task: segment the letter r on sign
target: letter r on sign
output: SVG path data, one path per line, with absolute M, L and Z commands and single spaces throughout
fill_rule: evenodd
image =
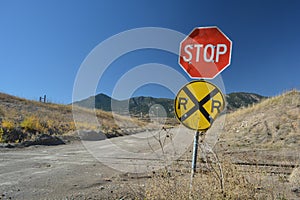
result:
M 221 111 L 220 109 L 221 105 L 221 102 L 217 100 L 212 99 L 212 103 L 211 112 L 213 113 L 215 108 L 216 110 L 217 108 L 218 113 L 222 112 Z
M 180 109 L 182 104 L 182 106 L 183 106 L 186 111 L 186 108 L 187 110 L 186 105 L 188 101 L 188 99 L 186 98 L 180 97 L 179 100 L 178 105 L 178 109 Z

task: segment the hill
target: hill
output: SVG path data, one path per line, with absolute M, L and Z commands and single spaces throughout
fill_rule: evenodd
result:
M 116 112 L 122 114 L 128 114 L 128 109 L 125 109 L 129 106 L 129 111 L 131 115 L 136 116 L 141 116 L 141 112 L 143 116 L 149 116 L 149 110 L 153 105 L 158 104 L 164 107 L 168 117 L 174 117 L 173 109 L 174 103 L 174 99 L 162 98 L 145 97 L 143 96 L 130 98 L 130 99 L 120 101 L 112 98 L 104 94 L 98 94 L 98 95 L 90 97 L 81 101 L 75 102 L 73 103 L 76 105 L 87 108 L 95 108 L 100 109 L 106 111 L 112 111 L 111 105 L 117 106 Z M 239 108 L 248 106 L 259 102 L 266 97 L 256 94 L 250 93 L 241 92 L 237 93 L 231 93 L 226 95 L 227 107 L 227 111 L 231 112 Z
M 48 103 L 43 103 L 24 99 L 6 94 L 0 93 L 0 142 L 21 142 L 34 140 L 41 135 L 62 136 L 68 138 L 67 136 L 77 137 L 76 129 L 81 129 L 96 130 L 106 134 L 107 137 L 113 137 L 121 135 L 133 134 L 138 128 L 142 127 L 146 124 L 123 116 L 115 115 L 113 116 L 111 113 L 100 110 L 96 110 L 96 115 L 100 124 L 94 124 L 83 119 L 83 121 L 76 124 L 76 128 L 73 118 L 72 107 L 71 105 L 63 105 Z M 76 107 L 76 112 L 80 112 L 83 117 L 91 114 L 94 111 L 83 108 Z M 116 121 L 122 121 L 122 127 L 116 124 Z
M 73 103 L 76 105 L 78 105 L 82 107 L 89 108 L 93 109 L 95 103 L 95 108 L 100 109 L 106 111 L 111 111 L 111 102 L 115 100 L 104 94 L 97 94 L 99 95 L 88 97 L 90 98 L 85 99 L 81 101 Z
M 193 198 L 198 199 L 196 195 L 201 194 L 201 199 L 293 199 L 299 199 L 299 161 L 300 139 L 300 95 L 299 91 L 293 90 L 276 97 L 257 99 L 255 94 L 233 94 L 226 98 L 232 98 L 232 103 L 236 103 L 236 101 L 242 101 L 249 104 L 234 104 L 237 110 L 220 116 L 222 126 L 219 140 L 213 148 L 200 143 L 199 160 L 199 167 L 193 181 L 197 190 L 201 184 L 199 191 L 193 190 L 194 194 Z M 157 177 L 150 179 L 150 190 L 145 194 L 152 195 L 153 199 L 159 198 L 164 199 L 172 198 L 179 199 L 184 199 L 189 197 L 191 190 L 189 186 L 190 180 L 190 163 L 183 159 L 186 165 L 181 163 L 170 169 L 170 173 L 166 175 L 166 170 L 159 174 L 156 171 Z M 207 132 L 206 137 L 209 137 L 211 133 L 214 134 L 214 126 Z M 191 148 L 186 158 L 190 161 L 191 155 Z M 257 103 L 252 103 L 255 101 L 260 101 Z M 176 177 L 176 172 L 180 173 Z
M 252 148 L 256 147 L 263 148 L 275 148 L 300 147 L 300 91 L 294 90 L 275 97 L 266 99 L 259 103 L 249 107 L 239 109 L 236 111 L 227 115 L 226 120 L 222 142 L 223 143 L 231 146 L 231 148 L 236 147 L 247 147 Z

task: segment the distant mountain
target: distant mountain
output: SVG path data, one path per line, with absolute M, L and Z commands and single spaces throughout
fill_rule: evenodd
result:
M 120 114 L 128 114 L 128 109 L 131 115 L 139 115 L 140 117 L 141 113 L 144 116 L 148 115 L 150 107 L 156 104 L 158 104 L 162 106 L 167 110 L 167 114 L 169 117 L 174 115 L 171 114 L 171 113 L 173 109 L 173 104 L 174 100 L 165 98 L 158 98 L 139 96 L 141 97 L 134 97 L 127 100 L 117 100 L 110 97 L 102 93 L 95 96 L 92 96 L 88 98 L 74 103 L 76 105 L 87 108 L 95 108 L 100 109 L 106 111 L 112 111 L 113 107 L 114 111 Z
M 260 102 L 261 100 L 266 98 L 266 97 L 256 94 L 252 93 L 238 92 L 234 92 L 236 93 L 231 93 L 227 95 L 226 94 L 227 108 L 228 111 L 232 111 L 242 107 L 246 107 L 253 104 Z
M 153 105 L 158 104 L 164 107 L 168 117 L 173 117 L 174 115 L 173 111 L 174 99 L 161 98 L 147 97 L 142 96 L 138 97 L 134 97 L 127 100 L 120 101 L 112 98 L 104 94 L 98 94 L 98 95 L 90 97 L 81 101 L 75 102 L 73 104 L 83 107 L 90 108 L 94 108 L 100 109 L 106 111 L 112 111 L 111 105 L 113 105 L 113 108 L 117 108 L 114 111 L 120 114 L 128 114 L 129 109 L 130 114 L 138 116 L 142 115 L 145 116 L 149 115 L 149 110 Z M 259 102 L 266 97 L 252 93 L 238 92 L 236 93 L 231 93 L 226 95 L 227 107 L 227 111 L 231 112 L 241 107 L 245 107 Z
M 167 113 L 167 116 L 170 117 L 174 116 L 173 113 L 173 107 L 174 101 L 173 99 L 161 98 L 146 97 L 140 96 L 142 97 L 135 97 L 130 99 L 129 102 L 129 108 L 130 112 L 134 114 L 138 114 L 143 113 L 143 115 L 147 115 L 149 112 L 149 108 L 154 105 L 157 104 L 161 106 L 163 106 Z
M 76 105 L 78 105 L 82 107 L 89 108 L 94 108 L 100 109 L 106 111 L 111 111 L 111 102 L 115 100 L 108 96 L 104 94 L 97 94 L 99 95 L 89 97 L 89 98 L 73 103 Z

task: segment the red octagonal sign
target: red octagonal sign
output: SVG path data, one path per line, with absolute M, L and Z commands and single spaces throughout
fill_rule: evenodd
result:
M 193 30 L 180 44 L 180 52 L 179 63 L 188 74 L 193 78 L 213 79 L 215 77 L 228 66 L 230 65 L 231 56 L 232 42 L 219 28 L 215 27 L 198 27 Z

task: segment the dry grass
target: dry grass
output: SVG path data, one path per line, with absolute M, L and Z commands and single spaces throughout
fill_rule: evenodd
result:
M 233 113 L 228 114 L 226 117 L 226 123 L 224 129 L 224 133 L 221 140 L 230 145 L 241 147 L 249 147 L 272 148 L 295 147 L 300 146 L 300 95 L 299 91 L 294 90 L 275 97 L 264 100 L 260 103 L 247 108 L 242 108 Z
M 218 169 L 217 161 L 209 159 L 208 164 L 202 163 L 194 178 L 192 190 L 190 186 L 190 176 L 189 169 L 191 163 L 185 164 L 177 164 L 165 170 L 155 173 L 152 178 L 148 180 L 144 188 L 145 193 L 137 197 L 139 199 L 273 199 L 296 199 L 300 197 L 295 191 L 300 190 L 300 179 L 299 160 L 300 156 L 299 152 L 300 144 L 300 93 L 294 90 L 275 97 L 264 100 L 260 103 L 247 108 L 243 108 L 227 115 L 224 129 L 219 142 L 215 147 L 215 151 L 219 152 L 220 163 L 222 166 L 223 176 L 222 181 L 224 186 L 222 188 L 220 171 Z M 197 163 L 201 163 L 200 158 Z
M 135 132 L 131 129 L 147 126 L 147 123 L 138 121 L 139 120 L 117 115 L 112 115 L 112 113 L 99 110 L 94 111 L 89 109 L 75 107 L 74 111 L 80 113 L 80 120 L 74 123 L 73 114 L 73 109 L 71 105 L 63 105 L 26 100 L 21 98 L 0 93 L 0 124 L 1 142 L 12 142 L 25 140 L 29 140 L 39 134 L 44 133 L 52 135 L 62 135 L 73 131 L 77 129 L 85 129 L 101 131 L 111 137 L 116 136 L 124 135 Z M 90 122 L 86 116 L 94 115 L 96 114 L 98 122 Z M 14 137 L 3 137 L 15 134 Z
M 268 110 L 274 108 L 278 108 L 278 105 L 286 106 L 290 107 L 291 106 L 296 106 L 296 107 L 300 105 L 300 92 L 296 90 L 292 90 L 287 92 L 280 95 L 262 100 L 263 101 L 257 104 L 254 104 L 248 107 L 241 108 L 234 112 L 229 114 L 228 116 L 228 120 L 239 118 L 249 113 L 262 112 L 262 110 Z M 282 112 L 285 109 L 281 109 Z M 298 113 L 297 117 L 298 115 L 299 117 L 299 111 Z
M 178 166 L 174 169 L 172 173 L 165 171 L 157 173 L 150 179 L 146 183 L 144 196 L 139 196 L 138 199 L 212 199 L 216 200 L 221 199 L 266 199 L 289 199 L 291 191 L 289 183 L 284 179 L 280 178 L 280 176 L 276 177 L 270 177 L 270 174 L 264 169 L 257 167 L 251 170 L 243 171 L 240 167 L 229 162 L 226 161 L 222 163 L 223 173 L 224 188 L 221 188 L 220 179 L 212 168 L 208 169 L 204 167 L 197 172 L 194 178 L 192 188 L 190 184 L 190 174 L 184 169 L 182 173 Z M 212 164 L 212 167 L 217 167 Z
M 293 192 L 293 188 L 300 188 L 300 171 L 298 167 L 294 169 L 285 167 L 285 165 L 297 166 L 299 157 L 292 161 L 290 157 L 279 157 L 283 166 L 271 166 L 279 161 L 277 160 L 265 160 L 265 164 L 272 164 L 269 166 L 260 165 L 260 161 L 255 161 L 255 159 L 260 160 L 260 154 L 257 154 L 251 165 L 238 164 L 236 160 L 237 157 L 233 154 L 225 154 L 219 151 L 218 156 L 220 161 L 213 159 L 211 155 L 207 154 L 207 163 L 198 157 L 198 168 L 191 187 L 190 170 L 190 161 L 183 161 L 187 155 L 185 155 L 175 164 L 153 174 L 152 178 L 148 179 L 144 187 L 141 190 L 145 192 L 134 197 L 138 199 L 218 199 L 260 199 L 264 200 L 283 199 L 297 199 L 297 194 Z M 248 153 L 244 152 L 241 156 L 247 164 L 248 158 Z M 252 160 L 251 155 L 248 159 Z M 219 166 L 221 166 L 221 172 Z
M 289 181 L 295 186 L 296 186 L 300 187 L 300 168 L 298 167 L 294 169 L 293 170 L 289 178 Z

